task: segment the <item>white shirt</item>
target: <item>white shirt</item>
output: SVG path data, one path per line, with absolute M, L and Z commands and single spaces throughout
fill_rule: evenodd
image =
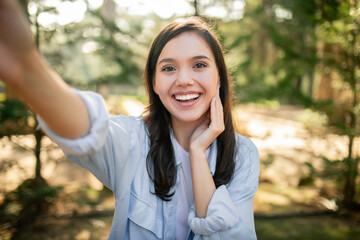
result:
M 190 230 L 188 223 L 188 217 L 193 200 L 193 196 L 194 196 L 193 192 L 192 181 L 191 168 L 189 152 L 183 149 L 181 145 L 177 142 L 175 138 L 173 138 L 174 144 L 176 148 L 179 159 L 181 163 L 179 173 L 178 175 L 179 179 L 179 184 L 176 189 L 178 196 L 178 200 L 176 214 L 176 240 L 182 240 L 187 239 Z M 209 149 L 207 149 L 205 153 L 207 159 L 209 154 Z

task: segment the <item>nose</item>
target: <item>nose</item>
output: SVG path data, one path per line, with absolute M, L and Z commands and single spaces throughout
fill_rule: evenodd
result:
M 181 69 L 183 70 L 180 70 L 177 76 L 176 82 L 176 86 L 184 86 L 193 85 L 194 82 L 193 77 L 190 70 L 185 69 Z

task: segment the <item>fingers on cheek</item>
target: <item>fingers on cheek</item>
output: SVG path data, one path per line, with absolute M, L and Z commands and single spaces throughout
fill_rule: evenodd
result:
M 213 117 L 213 115 L 216 111 L 216 101 L 214 97 L 211 101 L 210 110 L 211 117 L 212 115 Z

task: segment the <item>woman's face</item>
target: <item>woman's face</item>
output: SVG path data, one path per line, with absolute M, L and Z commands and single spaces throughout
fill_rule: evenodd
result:
M 184 32 L 168 42 L 163 49 L 157 61 L 154 85 L 154 90 L 158 95 L 166 108 L 171 113 L 172 121 L 187 122 L 193 122 L 198 120 L 207 115 L 212 97 L 216 96 L 217 87 L 219 83 L 219 75 L 213 54 L 205 40 L 197 34 L 193 32 Z

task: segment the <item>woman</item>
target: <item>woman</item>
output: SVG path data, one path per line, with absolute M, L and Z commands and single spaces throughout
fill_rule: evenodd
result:
M 199 18 L 179 19 L 164 28 L 153 41 L 146 64 L 145 79 L 149 97 L 149 107 L 146 115 L 142 117 L 133 117 L 123 116 L 109 117 L 103 99 L 96 93 L 71 90 L 45 62 L 34 46 L 24 20 L 19 15 L 14 23 L 14 14 L 20 15 L 18 10 L 11 1 L 1 0 L 0 5 L 0 22 L 2 31 L 6 28 L 9 32 L 1 32 L 0 43 L 0 54 L 4 56 L 0 62 L 0 77 L 20 94 L 25 102 L 38 114 L 41 128 L 59 145 L 70 160 L 89 170 L 105 185 L 113 190 L 116 200 L 114 217 L 109 239 L 256 239 L 253 215 L 253 198 L 258 186 L 259 162 L 257 150 L 249 139 L 234 133 L 231 114 L 231 98 L 230 81 L 220 44 L 203 21 Z

